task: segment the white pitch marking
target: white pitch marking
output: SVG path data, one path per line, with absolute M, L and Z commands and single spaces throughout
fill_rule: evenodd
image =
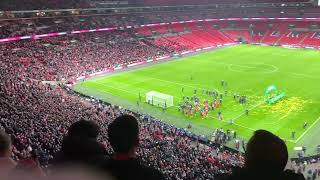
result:
M 279 71 L 279 68 L 278 67 L 274 65 L 261 63 L 262 64 L 251 64 L 254 65 L 264 65 L 274 68 L 271 70 L 266 71 L 268 72 L 259 72 L 265 74 L 274 73 Z M 238 71 L 233 69 L 232 66 L 236 66 L 241 67 L 250 68 L 252 69 L 257 67 L 251 66 L 242 65 L 236 64 L 228 64 L 228 68 L 230 71 L 237 72 L 245 72 L 243 71 Z
M 130 91 L 125 90 L 120 88 L 117 88 L 112 86 L 108 86 L 104 84 L 95 82 L 92 83 L 96 84 L 106 87 L 118 90 L 122 91 L 127 93 L 136 95 L 136 94 Z M 98 91 L 103 92 L 107 92 L 111 93 L 113 92 L 100 90 L 97 89 Z
M 289 74 L 291 74 L 295 76 L 299 76 L 298 77 L 300 76 L 301 77 L 313 79 L 320 79 L 318 78 L 317 77 L 305 74 L 297 73 L 293 73 L 289 72 Z
M 310 125 L 308 129 L 307 127 L 307 130 L 303 132 L 299 138 L 295 141 L 293 142 L 296 143 L 309 131 L 320 119 L 320 116 L 319 118 L 315 120 L 311 126 Z
M 249 109 L 250 111 L 262 105 L 264 103 L 262 102 L 255 105 L 255 106 Z M 232 120 L 237 120 L 238 119 L 245 114 L 247 114 L 245 112 L 241 114 Z
M 165 82 L 177 85 L 188 87 L 202 90 L 206 90 L 209 88 L 201 88 L 185 84 L 177 82 L 170 81 L 156 78 L 150 77 L 150 79 L 152 79 Z M 217 89 L 213 89 L 215 90 L 220 93 Z

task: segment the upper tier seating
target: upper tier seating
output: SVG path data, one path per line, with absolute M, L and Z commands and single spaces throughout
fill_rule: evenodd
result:
M 304 46 L 313 46 L 320 47 L 320 32 L 308 32 L 306 35 L 306 37 L 301 44 Z
M 223 3 L 239 3 L 239 1 L 235 0 L 213 0 L 215 1 L 209 0 L 183 0 L 185 1 L 177 0 L 143 0 L 138 4 L 151 5 L 197 5 L 201 4 L 206 5 L 206 4 Z M 282 1 L 276 0 L 244 0 L 240 2 L 243 3 L 276 3 L 293 2 L 297 2 L 297 0 L 280 0 Z M 308 0 L 301 0 L 298 2 L 308 2 Z
M 301 32 L 290 31 L 290 32 L 285 34 L 281 37 L 277 43 L 283 45 L 299 45 L 304 38 L 305 37 L 305 33 Z
M 244 39 L 246 41 L 251 42 L 251 39 L 250 34 L 248 30 L 223 30 L 223 33 L 230 37 L 232 40 L 237 41 L 238 41 L 238 40 L 240 37 Z

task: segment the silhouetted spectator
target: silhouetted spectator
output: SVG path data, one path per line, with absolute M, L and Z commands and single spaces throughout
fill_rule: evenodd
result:
M 31 154 L 30 155 L 30 156 L 27 155 L 22 159 L 17 162 L 14 161 L 11 156 L 12 156 L 12 145 L 11 140 L 9 136 L 5 131 L 1 130 L 0 131 L 0 178 L 1 180 L 12 179 L 20 179 L 21 176 L 25 179 L 37 179 L 45 176 L 42 170 L 38 161 L 34 159 L 33 158 Z M 25 153 L 28 154 L 30 153 Z
M 0 177 L 1 177 L 5 179 L 9 176 L 16 167 L 17 164 L 16 163 L 11 157 L 11 150 L 12 150 L 10 137 L 2 130 L 0 130 Z
M 165 179 L 163 175 L 159 171 L 141 164 L 137 158 L 136 160 L 136 149 L 139 144 L 139 126 L 136 118 L 130 115 L 124 115 L 117 118 L 109 125 L 108 129 L 108 133 L 109 141 L 115 153 L 111 159 L 107 161 L 104 167 L 115 177 L 120 180 L 154 180 Z
M 101 165 L 104 161 L 104 156 L 105 158 L 106 152 L 103 147 L 97 140 L 99 133 L 99 127 L 93 121 L 81 120 L 71 125 L 68 131 L 68 135 L 64 138 L 62 144 L 61 151 L 62 152 L 58 153 L 56 165 L 68 164 L 69 165 L 83 165 L 97 167 Z
M 284 171 L 286 165 L 288 160 L 288 153 L 286 145 L 283 140 L 271 133 L 267 131 L 263 130 L 257 130 L 254 134 L 249 141 L 247 145 L 245 156 L 245 164 L 244 168 L 240 169 L 235 169 L 231 175 L 220 179 L 227 180 L 237 180 L 239 179 L 252 180 L 301 180 L 305 179 L 302 174 L 296 174 L 290 171 Z

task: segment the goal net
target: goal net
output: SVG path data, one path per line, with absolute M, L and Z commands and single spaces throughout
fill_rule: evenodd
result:
M 146 93 L 146 102 L 149 104 L 160 107 L 165 108 L 167 108 L 173 106 L 173 96 L 172 96 L 165 94 L 154 91 L 151 91 Z

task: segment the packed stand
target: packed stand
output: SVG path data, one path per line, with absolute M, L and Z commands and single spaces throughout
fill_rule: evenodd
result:
M 1 25 L 0 28 L 0 38 L 3 38 L 19 36 L 24 36 L 38 34 L 44 34 L 56 32 L 69 32 L 78 30 L 117 27 L 125 27 L 129 26 L 134 27 L 141 25 L 160 23 L 167 23 L 194 20 L 200 20 L 216 18 L 260 17 L 292 17 L 296 18 L 309 17 L 319 17 L 319 8 L 306 8 L 302 9 L 296 8 L 292 8 L 284 11 L 282 8 L 261 8 L 257 7 L 255 8 L 251 8 L 249 12 L 248 9 L 235 8 L 227 11 L 223 8 L 218 8 L 214 10 L 210 9 L 199 9 L 184 11 L 164 11 L 121 14 L 111 14 L 102 12 L 98 14 L 85 13 L 78 15 L 63 14 L 57 15 L 49 15 L 44 17 L 38 16 L 32 17 L 28 16 L 19 18 L 19 15 L 13 15 L 14 18 L 10 17 L 2 17 L 0 20 Z
M 182 2 L 183 1 L 177 0 L 173 0 L 169 1 L 163 0 L 143 0 L 138 3 L 140 5 L 158 6 L 161 5 L 169 6 L 168 5 L 174 6 L 181 5 L 206 5 L 215 3 L 216 4 L 229 4 L 234 3 L 245 4 L 268 3 L 281 3 L 294 2 L 298 2 L 295 0 L 283 0 L 279 1 L 275 0 L 244 0 L 240 2 L 236 0 L 217 0 L 213 2 L 210 0 L 186 0 Z M 301 1 L 297 1 L 300 2 L 308 2 L 307 0 L 303 0 Z
M 3 45 L 0 48 L 1 55 L 6 63 L 12 63 L 15 67 L 20 69 L 21 77 L 47 81 L 67 79 L 73 77 L 77 77 L 96 72 L 112 68 L 118 65 L 126 65 L 151 59 L 164 55 L 166 52 L 156 47 L 147 45 L 136 38 L 128 32 L 116 32 L 104 33 L 87 34 L 70 36 L 68 38 L 62 37 L 43 39 L 35 41 L 20 41 Z
M 55 9 L 66 9 L 83 8 L 87 8 L 91 7 L 87 0 L 69 0 L 67 1 L 59 0 L 13 0 L 4 0 L 0 2 L 0 10 L 5 11 L 24 10 L 36 10 Z

